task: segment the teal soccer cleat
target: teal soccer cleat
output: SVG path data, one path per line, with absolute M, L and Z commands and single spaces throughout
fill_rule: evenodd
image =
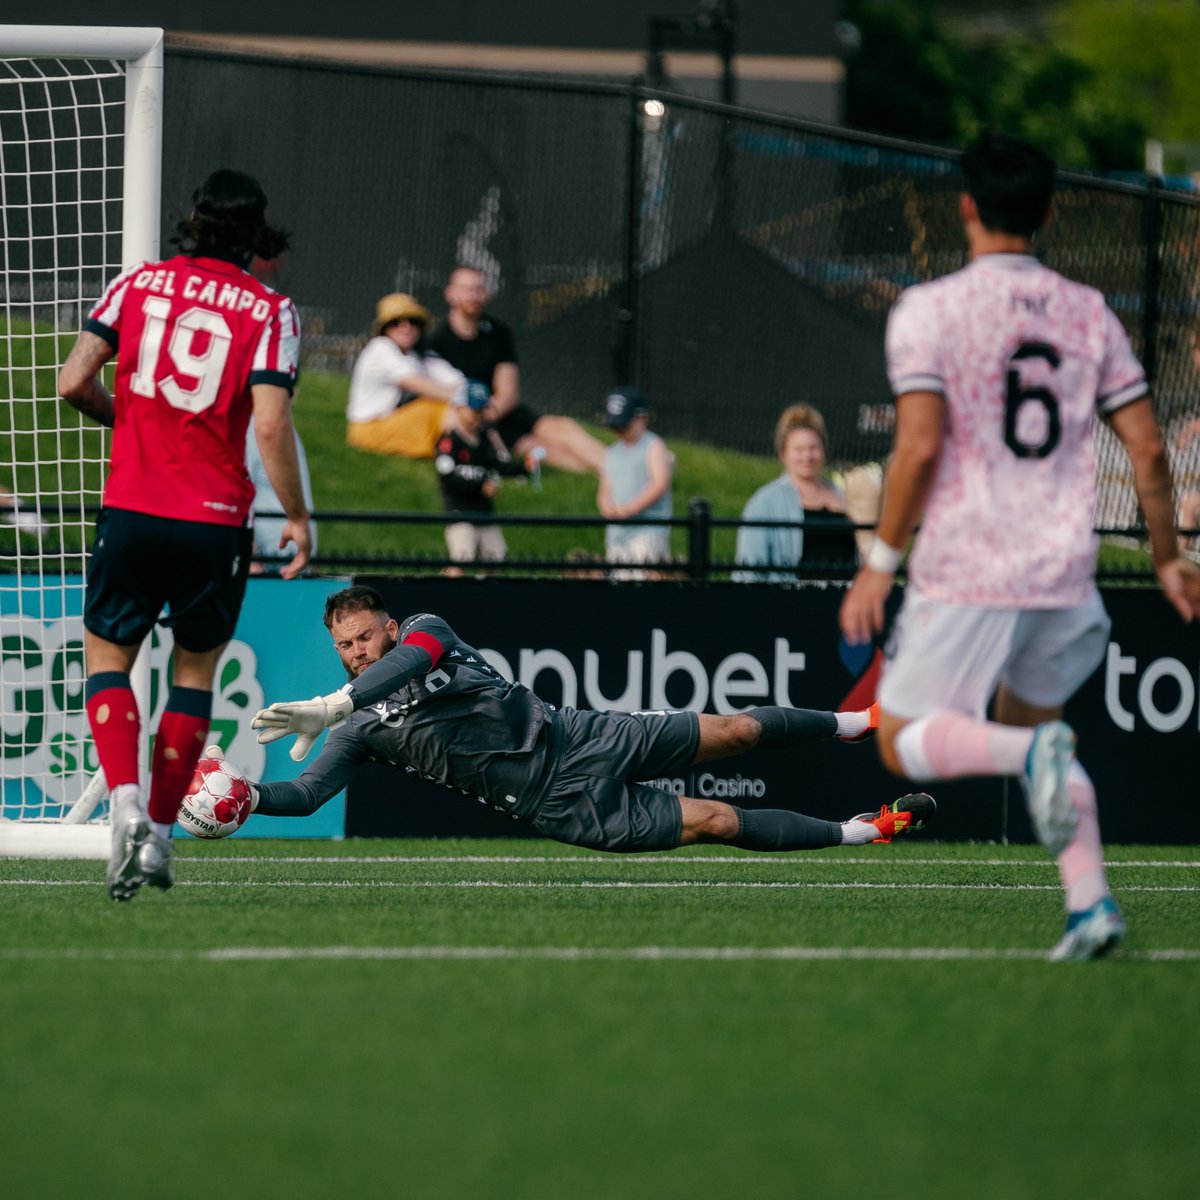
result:
M 1114 949 L 1123 940 L 1126 930 L 1120 911 L 1111 896 L 1105 896 L 1090 908 L 1069 914 L 1066 929 L 1062 938 L 1049 955 L 1051 961 L 1083 961 L 1102 957 Z

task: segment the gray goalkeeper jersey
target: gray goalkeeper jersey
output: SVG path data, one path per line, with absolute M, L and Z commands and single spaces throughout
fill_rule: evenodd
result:
M 554 781 L 561 733 L 558 714 L 522 684 L 510 683 L 473 648 L 459 639 L 445 621 L 432 614 L 419 614 L 402 622 L 397 647 L 361 674 L 349 689 L 357 710 L 329 733 L 319 757 L 296 780 L 261 784 L 257 812 L 272 815 L 304 815 L 312 812 L 346 786 L 358 766 L 366 761 L 392 764 L 526 820 L 537 812 Z M 430 669 L 431 645 L 441 651 Z

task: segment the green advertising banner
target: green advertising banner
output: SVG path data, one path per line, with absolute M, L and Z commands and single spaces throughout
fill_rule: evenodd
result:
M 11 820 L 32 815 L 59 817 L 77 798 L 98 766 L 84 707 L 84 670 L 81 579 L 41 579 L 37 586 L 0 591 L 0 816 Z M 272 701 L 312 695 L 315 680 L 340 671 L 321 620 L 325 597 L 346 584 L 341 580 L 252 578 L 236 632 L 219 664 L 215 684 L 210 744 L 217 744 L 253 781 L 289 778 L 300 769 L 288 756 L 287 745 L 259 746 L 249 724 L 257 710 Z M 258 820 L 252 816 L 239 836 L 343 837 L 345 797 L 337 797 L 309 818 Z M 171 638 L 158 627 L 151 634 L 148 710 L 141 715 L 153 731 L 165 704 L 171 669 Z

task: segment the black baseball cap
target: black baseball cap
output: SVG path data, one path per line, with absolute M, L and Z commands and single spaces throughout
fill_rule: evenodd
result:
M 618 429 L 626 427 L 635 417 L 646 415 L 648 411 L 644 395 L 639 389 L 632 387 L 621 387 L 613 390 L 606 398 L 605 405 L 604 423 L 609 427 Z

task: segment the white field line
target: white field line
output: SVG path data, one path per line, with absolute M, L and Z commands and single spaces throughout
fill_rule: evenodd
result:
M 176 888 L 360 889 L 445 890 L 479 889 L 541 891 L 574 890 L 737 889 L 788 890 L 991 891 L 1061 891 L 1059 884 L 945 883 L 918 882 L 802 881 L 740 881 L 718 880 L 670 881 L 522 881 L 466 880 L 452 881 L 340 880 L 178 880 Z M 100 880 L 48 880 L 32 878 L 0 879 L 0 886 L 57 887 L 97 887 Z M 1132 885 L 1119 888 L 1119 893 L 1136 892 L 1190 893 L 1200 891 L 1200 885 L 1161 886 L 1157 885 Z
M 0 948 L 0 961 L 108 962 L 207 962 L 211 963 L 326 960 L 405 961 L 435 960 L 450 961 L 510 960 L 557 961 L 632 961 L 636 962 L 689 961 L 737 962 L 752 961 L 979 961 L 1046 960 L 1045 949 L 937 947 L 920 948 L 872 947 L 675 947 L 646 946 L 621 948 L 581 947 L 315 946 L 311 947 L 231 947 L 211 949 L 44 949 Z M 1119 952 L 1119 959 L 1158 962 L 1200 962 L 1200 949 L 1173 948 L 1160 950 Z
M 903 866 L 964 867 L 1004 866 L 1056 869 L 1056 862 L 1048 856 L 1034 860 L 984 859 L 977 860 L 931 859 L 894 859 L 885 853 L 868 857 L 820 856 L 800 853 L 778 856 L 751 854 L 736 856 L 697 856 L 664 854 L 653 856 L 615 854 L 540 856 L 500 855 L 422 856 L 348 856 L 326 855 L 269 856 L 243 855 L 213 856 L 184 853 L 175 859 L 190 864 L 218 863 L 317 864 L 419 864 L 434 863 L 457 864 L 577 864 L 591 866 L 601 864 L 662 865 L 733 864 L 747 866 L 789 864 L 795 866 L 835 866 L 862 865 L 899 867 Z M 1129 868 L 1157 868 L 1200 869 L 1200 859 L 1192 861 L 1178 860 L 1142 860 L 1104 863 L 1106 870 Z

